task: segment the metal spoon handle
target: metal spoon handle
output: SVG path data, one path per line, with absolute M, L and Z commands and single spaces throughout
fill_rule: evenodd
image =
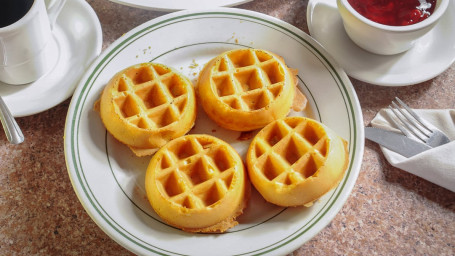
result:
M 23 142 L 24 140 L 24 136 L 22 132 L 14 118 L 7 107 L 1 96 L 0 97 L 0 120 L 1 122 L 7 138 L 12 144 L 19 144 Z

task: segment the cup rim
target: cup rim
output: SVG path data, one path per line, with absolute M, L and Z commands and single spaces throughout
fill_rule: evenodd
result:
M 0 33 L 5 32 L 9 32 L 14 30 L 23 25 L 29 20 L 32 13 L 37 7 L 39 3 L 39 2 L 43 2 L 44 5 L 44 1 L 37 0 L 33 0 L 33 4 L 25 14 L 25 15 L 15 22 L 9 25 L 4 27 L 0 27 Z
M 419 30 L 428 26 L 430 26 L 437 22 L 439 19 L 445 12 L 448 7 L 450 0 L 439 0 L 435 10 L 429 17 L 422 21 L 414 24 L 402 26 L 395 26 L 382 24 L 371 20 L 365 17 L 355 10 L 350 4 L 347 0 L 340 0 L 348 11 L 358 19 L 367 24 L 373 27 L 384 30 L 396 32 L 407 32 Z

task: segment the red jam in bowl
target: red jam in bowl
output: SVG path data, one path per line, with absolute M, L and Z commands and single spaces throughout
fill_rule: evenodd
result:
M 351 6 L 359 13 L 363 16 L 375 22 L 386 25 L 395 26 L 403 26 L 417 23 L 427 18 L 433 13 L 436 4 L 436 0 L 426 0 L 426 4 L 420 4 L 420 0 L 348 0 Z

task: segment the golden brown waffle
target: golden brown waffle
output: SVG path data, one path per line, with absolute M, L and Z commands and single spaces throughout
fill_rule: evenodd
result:
M 326 126 L 312 119 L 301 117 L 289 117 L 272 122 L 262 129 L 254 138 L 247 152 L 247 165 L 250 179 L 255 187 L 267 201 L 282 206 L 297 206 L 304 205 L 308 206 L 338 184 L 342 178 L 348 165 L 348 157 L 347 142 Z
M 160 149 L 152 158 L 146 172 L 145 185 L 148 198 L 156 213 L 165 221 L 171 225 L 189 232 L 223 232 L 239 223 L 234 219 L 242 213 L 249 196 L 250 186 L 246 176 L 242 160 L 236 151 L 227 143 L 215 137 L 207 135 L 187 135 L 173 140 Z
M 194 89 L 189 79 L 185 77 L 173 69 L 164 65 L 155 63 L 142 63 L 125 69 L 118 73 L 109 81 L 102 94 L 99 104 L 100 115 L 107 130 L 117 139 L 127 145 L 138 155 L 148 155 L 154 153 L 157 149 L 172 139 L 186 134 L 194 124 L 196 116 L 195 96 Z
M 197 90 L 202 106 L 209 117 L 222 127 L 238 131 L 248 131 L 263 127 L 274 120 L 285 117 L 289 112 L 294 99 L 296 79 L 294 73 L 287 67 L 282 58 L 268 51 L 256 49 L 238 49 L 222 53 L 206 64 L 199 77 Z

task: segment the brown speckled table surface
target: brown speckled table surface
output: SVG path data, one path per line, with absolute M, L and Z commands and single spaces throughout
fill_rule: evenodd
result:
M 4 134 L 0 133 L 0 255 L 130 255 L 132 254 L 107 236 L 90 218 L 78 200 L 68 177 L 63 148 L 63 135 L 66 115 L 70 98 L 52 109 L 30 116 L 17 118 L 27 140 L 19 145 L 9 145 Z M 455 193 L 447 190 L 392 166 L 386 161 L 377 144 L 366 141 L 361 171 L 355 186 L 345 205 L 329 225 L 313 238 L 298 249 L 291 255 L 455 255 Z M 439 76 L 424 83 L 405 87 L 380 87 L 351 79 L 359 98 L 366 126 L 378 111 L 387 105 L 397 95 L 414 108 L 455 108 L 455 64 Z M 123 34 L 136 26 L 166 13 L 138 9 L 117 4 L 107 0 L 88 0 L 101 21 L 103 33 L 103 50 Z M 257 0 L 237 7 L 267 14 L 288 22 L 308 33 L 306 18 L 307 0 Z

